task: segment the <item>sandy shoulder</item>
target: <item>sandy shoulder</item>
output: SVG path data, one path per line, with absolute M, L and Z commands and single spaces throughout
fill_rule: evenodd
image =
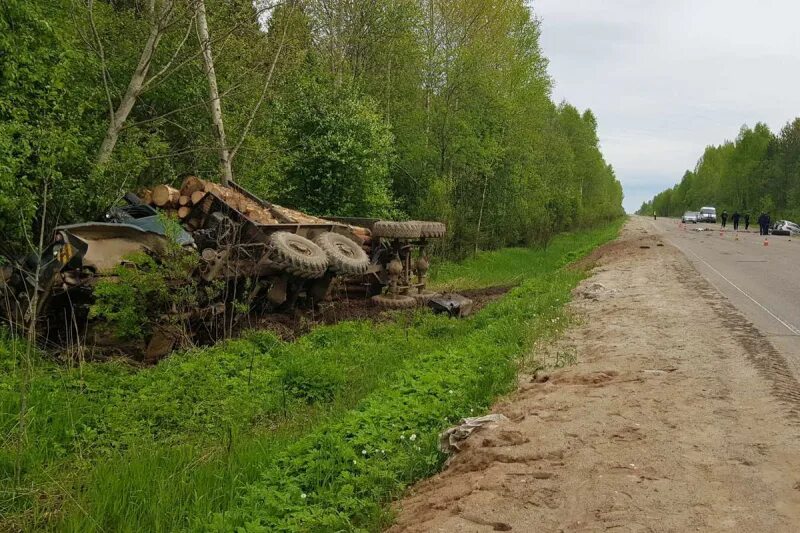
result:
M 575 351 L 579 364 L 555 373 L 543 384 L 523 375 L 518 391 L 493 410 L 512 419 L 499 427 L 476 434 L 443 473 L 418 485 L 396 505 L 399 520 L 390 531 L 638 531 L 799 531 L 800 519 L 800 388 L 782 357 L 756 329 L 704 281 L 678 249 L 660 243 L 651 226 L 635 218 L 626 225 L 620 238 L 594 255 L 598 268 L 575 292 L 573 308 L 580 319 L 555 349 Z

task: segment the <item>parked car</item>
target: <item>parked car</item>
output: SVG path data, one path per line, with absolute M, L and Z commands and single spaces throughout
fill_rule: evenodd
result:
M 772 225 L 770 229 L 770 233 L 774 235 L 793 236 L 800 235 L 800 225 L 790 221 L 784 220 L 779 220 Z
M 699 214 L 698 222 L 716 223 L 717 218 L 716 215 L 716 207 L 702 207 Z
M 697 223 L 699 218 L 699 213 L 697 212 L 691 211 L 687 211 L 683 214 L 682 219 L 681 219 L 683 223 Z

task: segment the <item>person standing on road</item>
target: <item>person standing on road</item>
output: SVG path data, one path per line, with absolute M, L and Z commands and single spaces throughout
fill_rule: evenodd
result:
M 750 222 L 750 217 L 749 213 L 745 213 L 744 217 L 745 229 L 746 230 L 748 230 Z
M 760 230 L 760 234 L 765 236 L 769 234 L 769 228 L 770 218 L 768 214 L 762 212 L 758 219 Z
M 655 210 L 653 213 L 653 219 L 656 220 L 657 218 L 657 214 Z
M 735 231 L 738 231 L 739 223 L 741 215 L 738 211 L 735 211 L 732 216 L 733 226 Z
M 725 228 L 726 226 L 728 215 L 727 211 L 725 210 L 724 209 L 721 216 L 722 224 L 722 228 Z

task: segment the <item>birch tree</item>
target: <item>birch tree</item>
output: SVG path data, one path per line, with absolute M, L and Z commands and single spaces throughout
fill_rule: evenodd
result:
M 149 31 L 135 68 L 128 82 L 125 92 L 115 106 L 107 69 L 105 48 L 94 21 L 94 0 L 88 0 L 87 4 L 90 28 L 103 71 L 103 81 L 109 108 L 108 126 L 96 157 L 96 165 L 101 168 L 108 163 L 129 115 L 141 94 L 158 78 L 165 75 L 176 60 L 180 50 L 187 40 L 191 26 L 188 27 L 184 38 L 169 61 L 155 74 L 150 73 L 158 47 L 165 34 L 173 25 L 180 15 L 174 0 L 149 0 L 145 13 L 149 23 Z
M 220 97 L 214 65 L 204 0 L 196 0 L 196 12 L 197 30 L 203 57 L 204 70 L 208 83 L 210 112 L 212 123 L 212 132 L 218 147 L 219 163 L 221 174 L 221 183 L 227 186 L 233 179 L 231 157 L 226 138 Z

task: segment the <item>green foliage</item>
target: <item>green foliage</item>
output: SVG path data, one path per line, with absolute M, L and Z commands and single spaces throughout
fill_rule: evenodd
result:
M 322 327 L 293 343 L 282 342 L 269 333 L 256 333 L 206 349 L 176 354 L 149 368 L 137 369 L 119 362 L 90 363 L 69 369 L 38 358 L 30 383 L 27 437 L 20 447 L 18 372 L 0 374 L 0 430 L 5 437 L 0 452 L 0 510 L 5 528 L 83 531 L 162 531 L 229 530 L 238 527 L 261 530 L 377 529 L 389 519 L 381 506 L 410 483 L 437 470 L 444 458 L 435 450 L 436 433 L 460 417 L 485 410 L 495 396 L 513 386 L 517 359 L 527 353 L 533 340 L 561 328 L 562 306 L 581 273 L 559 268 L 614 235 L 615 227 L 556 238 L 547 249 L 530 252 L 522 261 L 518 250 L 501 250 L 464 266 L 457 276 L 480 279 L 487 264 L 512 264 L 522 272 L 505 272 L 522 283 L 510 295 L 465 321 L 419 312 L 386 323 L 348 322 Z M 14 478 L 12 465 L 23 464 L 22 479 Z M 0 362 L 12 357 L 0 342 Z
M 158 265 L 154 259 L 143 251 L 130 256 L 126 262 L 114 269 L 113 277 L 104 278 L 97 284 L 94 292 L 95 300 L 90 312 L 90 318 L 101 318 L 114 327 L 118 336 L 124 339 L 143 339 L 150 331 L 150 325 L 154 317 L 152 312 L 164 306 L 168 298 L 169 293 L 166 280 L 162 275 Z
M 266 198 L 317 214 L 435 219 L 447 222 L 450 229 L 441 249 L 454 257 L 476 250 L 545 243 L 560 231 L 597 224 L 621 215 L 622 188 L 599 151 L 594 115 L 551 102 L 547 62 L 539 47 L 539 24 L 523 0 L 489 3 L 479 0 L 281 3 L 268 17 L 257 12 L 253 2 L 206 0 L 226 129 L 231 147 L 238 147 L 233 163 L 236 180 Z M 218 159 L 207 113 L 207 84 L 185 4 L 179 3 L 153 58 L 150 75 L 160 74 L 143 88 L 124 125 L 110 162 L 100 169 L 94 165 L 108 125 L 110 108 L 118 106 L 150 32 L 150 20 L 135 2 L 93 2 L 94 38 L 87 3 L 68 0 L 9 0 L 0 9 L 0 230 L 20 251 L 39 227 L 97 218 L 126 190 L 167 182 L 189 173 L 213 180 L 218 179 Z
M 115 332 L 119 338 L 127 340 L 137 339 L 142 340 L 151 335 L 156 324 L 183 327 L 183 312 L 198 306 L 198 295 L 202 292 L 210 297 L 215 288 L 206 286 L 205 291 L 200 290 L 200 282 L 194 273 L 198 263 L 197 255 L 182 248 L 177 241 L 178 233 L 181 229 L 177 222 L 162 215 L 161 221 L 165 228 L 166 236 L 164 253 L 158 255 L 158 261 L 145 252 L 135 252 L 114 269 L 112 275 L 101 278 L 94 288 L 94 302 L 90 310 L 89 319 L 103 319 Z
M 295 208 L 319 215 L 386 217 L 390 215 L 393 207 L 389 189 L 389 166 L 392 156 L 392 137 L 390 129 L 367 99 L 354 97 L 353 91 L 333 87 L 318 80 L 308 81 L 297 94 L 286 114 L 288 141 L 292 147 L 290 154 L 292 165 L 287 168 L 279 199 Z
M 643 204 L 638 213 L 651 215 L 655 212 L 662 216 L 679 216 L 686 210 L 698 211 L 702 206 L 715 206 L 719 214 L 723 211 L 749 213 L 753 223 L 761 211 L 770 213 L 773 219 L 781 218 L 800 219 L 800 127 L 800 119 L 795 119 L 784 127 L 778 135 L 773 135 L 765 124 L 759 123 L 753 128 L 742 127 L 735 141 L 707 147 L 693 171 L 686 171 L 679 184 L 658 194 L 650 201 Z

